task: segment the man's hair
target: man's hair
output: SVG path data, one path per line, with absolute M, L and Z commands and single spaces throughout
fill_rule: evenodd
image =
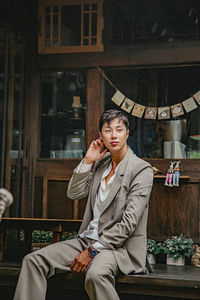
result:
M 129 129 L 129 122 L 127 116 L 121 111 L 115 109 L 111 109 L 102 113 L 99 122 L 99 130 L 101 133 L 102 128 L 105 123 L 110 124 L 110 123 L 113 119 L 117 118 L 123 122 L 127 130 Z

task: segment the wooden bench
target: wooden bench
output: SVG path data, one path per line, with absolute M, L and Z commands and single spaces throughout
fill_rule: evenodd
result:
M 200 268 L 193 267 L 189 265 L 183 266 L 168 266 L 164 264 L 159 264 L 154 266 L 154 272 L 147 275 L 142 274 L 132 275 L 122 275 L 117 278 L 116 283 L 116 288 L 120 295 L 148 295 L 148 298 L 156 296 L 189 299 L 200 299 Z M 28 249 L 31 250 L 31 234 L 33 230 L 49 230 L 53 232 L 53 242 L 59 241 L 63 232 L 68 231 L 77 231 L 81 223 L 81 220 L 33 219 L 3 218 L 0 224 L 0 249 L 3 259 L 4 252 L 3 241 L 7 230 L 11 229 L 24 230 Z M 48 287 L 47 300 L 58 300 L 57 295 L 58 291 L 64 295 L 68 295 L 69 291 L 81 292 L 82 297 L 77 298 L 83 300 L 83 288 L 84 276 L 76 276 L 70 273 L 64 273 L 62 274 L 58 274 L 50 279 L 48 282 Z M 11 293 L 13 293 L 20 271 L 20 265 L 1 261 L 0 264 L 0 298 L 5 299 L 1 297 L 1 292 L 2 288 L 8 288 Z M 66 299 L 63 295 L 60 299 Z M 12 297 L 8 298 L 4 300 L 12 299 Z
M 186 299 L 200 299 L 200 269 L 189 265 L 183 266 L 169 266 L 162 264 L 154 266 L 154 272 L 147 275 L 140 274 L 134 275 L 122 275 L 117 278 L 116 283 L 116 289 L 120 295 L 148 295 L 151 300 L 153 296 L 168 297 Z M 48 287 L 47 300 L 52 299 L 60 300 L 65 298 L 70 292 L 74 291 L 74 294 L 84 295 L 84 276 L 77 276 L 71 273 L 64 273 L 62 274 L 58 274 L 48 280 Z M 20 266 L 14 265 L 10 266 L 0 263 L 0 291 L 2 287 L 13 288 L 13 293 L 20 271 Z M 78 298 L 82 300 L 87 299 L 87 295 Z M 58 299 L 58 291 L 62 297 Z

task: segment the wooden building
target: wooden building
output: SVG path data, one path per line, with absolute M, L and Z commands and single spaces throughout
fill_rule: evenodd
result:
M 17 1 L 7 0 L 0 3 L 0 107 L 1 121 L 0 173 L 1 185 L 12 191 L 16 200 L 6 215 L 12 217 L 24 217 L 82 219 L 85 201 L 72 201 L 66 198 L 67 185 L 73 170 L 83 156 L 86 149 L 92 140 L 98 137 L 98 118 L 104 109 L 120 107 L 111 99 L 117 90 L 136 104 L 143 105 L 144 111 L 137 116 L 132 114 L 132 109 L 128 114 L 130 122 L 130 135 L 129 144 L 137 154 L 147 160 L 161 172 L 155 177 L 153 190 L 150 201 L 148 236 L 161 241 L 171 235 L 182 233 L 193 238 L 196 242 L 200 241 L 200 189 L 200 106 L 199 96 L 200 60 L 200 1 L 180 1 L 142 0 L 90 0 L 59 0 Z M 164 186 L 165 175 L 171 160 L 180 161 L 181 175 L 179 187 Z M 169 118 L 157 116 L 153 118 L 146 116 L 147 108 L 168 108 Z M 183 107 L 183 101 L 189 99 Z M 181 106 L 182 114 L 178 113 Z

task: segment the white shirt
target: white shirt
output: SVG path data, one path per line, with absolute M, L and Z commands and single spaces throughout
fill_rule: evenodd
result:
M 98 233 L 98 225 L 100 216 L 103 210 L 104 205 L 111 188 L 111 185 L 114 180 L 117 171 L 120 164 L 120 163 L 116 166 L 115 172 L 106 184 L 105 181 L 106 176 L 109 174 L 112 168 L 112 161 L 104 172 L 102 176 L 99 188 L 96 195 L 94 209 L 93 214 L 93 218 L 84 232 L 80 234 L 80 237 L 85 237 L 98 241 L 99 238 Z M 81 162 L 78 167 L 77 172 L 79 173 L 83 173 L 88 171 L 92 168 L 92 164 L 84 164 Z M 98 252 L 106 248 L 100 243 L 96 241 L 93 245 L 93 246 Z

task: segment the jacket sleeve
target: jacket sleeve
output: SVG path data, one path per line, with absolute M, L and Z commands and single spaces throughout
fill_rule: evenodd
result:
M 143 168 L 132 181 L 127 197 L 127 201 L 125 210 L 122 214 L 121 221 L 117 222 L 110 228 L 103 231 L 99 239 L 99 242 L 109 249 L 115 249 L 121 247 L 128 238 L 133 234 L 139 223 L 144 211 L 148 206 L 148 203 L 153 182 L 153 172 L 151 166 L 146 166 L 148 167 Z
M 89 190 L 90 185 L 92 176 L 91 168 L 90 167 L 87 171 L 81 172 L 79 172 L 80 166 L 78 166 L 73 172 L 73 174 L 69 182 L 67 192 L 67 197 L 73 200 L 78 199 L 82 199 L 88 196 Z

